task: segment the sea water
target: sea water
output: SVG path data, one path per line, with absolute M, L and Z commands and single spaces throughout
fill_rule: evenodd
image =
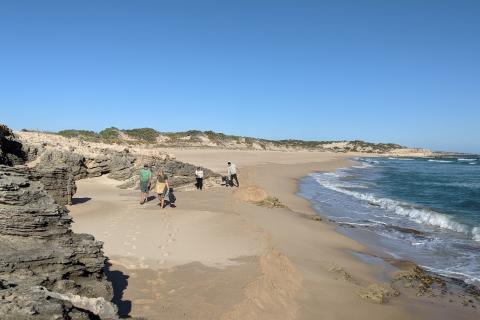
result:
M 357 165 L 330 173 L 314 173 L 303 179 L 300 185 L 300 195 L 310 200 L 319 214 L 339 223 L 339 230 L 344 233 L 385 252 L 396 258 L 411 260 L 428 269 L 444 275 L 463 279 L 469 283 L 480 284 L 480 155 L 434 158 L 356 158 Z

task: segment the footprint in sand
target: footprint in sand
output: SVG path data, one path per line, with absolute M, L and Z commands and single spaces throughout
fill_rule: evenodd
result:
M 170 253 L 166 252 L 164 253 L 163 254 L 164 258 L 165 257 L 169 256 L 169 254 Z
M 136 245 L 132 245 L 131 249 L 132 248 L 134 250 L 136 250 L 137 246 L 136 248 Z

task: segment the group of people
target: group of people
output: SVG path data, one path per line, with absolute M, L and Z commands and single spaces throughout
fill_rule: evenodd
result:
M 154 191 L 157 193 L 161 209 L 165 208 L 166 201 L 173 207 L 176 199 L 173 190 L 170 186 L 168 178 L 163 169 L 160 169 L 157 174 L 156 179 L 153 176 L 152 172 L 146 163 L 140 171 L 140 185 L 141 195 L 140 204 L 142 205 L 148 201 L 148 195 L 152 187 L 152 182 L 155 181 Z M 238 181 L 236 165 L 229 162 L 227 164 L 227 172 L 228 174 L 225 178 L 225 186 L 234 186 L 239 187 L 239 181 Z M 199 190 L 203 190 L 203 185 L 204 173 L 201 167 L 197 167 L 195 171 L 196 183 L 196 188 Z

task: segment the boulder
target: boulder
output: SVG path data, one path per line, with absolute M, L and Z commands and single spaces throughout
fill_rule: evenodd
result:
M 66 151 L 49 149 L 42 154 L 40 161 L 39 166 L 44 167 L 69 167 L 76 181 L 77 180 L 88 177 L 87 168 L 85 164 L 85 158 L 84 156 L 74 152 L 68 152 Z

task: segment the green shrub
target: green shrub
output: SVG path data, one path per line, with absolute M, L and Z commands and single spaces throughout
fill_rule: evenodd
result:
M 155 143 L 158 136 L 158 132 L 154 129 L 150 128 L 140 128 L 136 129 L 132 129 L 124 130 L 122 131 L 134 139 L 142 140 L 151 143 Z
M 119 132 L 117 128 L 113 127 L 109 128 L 107 128 L 99 132 L 99 134 L 103 139 L 108 140 L 115 140 L 119 138 Z
M 62 130 L 58 132 L 57 133 L 57 134 L 67 138 L 82 138 L 88 140 L 93 140 L 95 141 L 100 139 L 100 136 L 96 132 L 87 130 L 78 130 L 70 129 L 68 130 Z

